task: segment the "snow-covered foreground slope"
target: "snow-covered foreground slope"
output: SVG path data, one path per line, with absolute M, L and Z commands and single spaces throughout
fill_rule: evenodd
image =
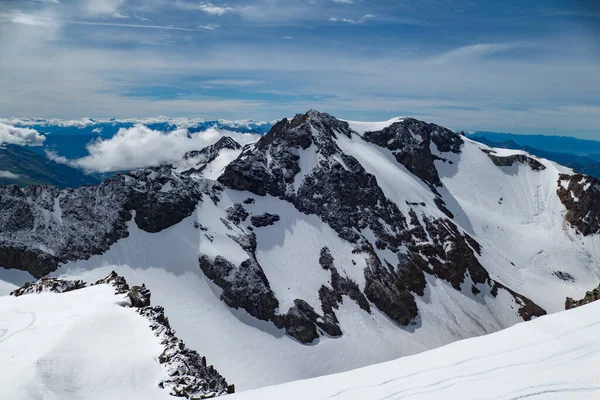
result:
M 600 301 L 583 307 L 519 324 L 497 333 L 454 343 L 444 347 L 393 361 L 338 374 L 245 392 L 233 396 L 231 400 L 295 400 L 342 399 L 397 400 L 401 399 L 430 400 L 446 399 L 477 400 L 553 399 L 557 400 L 576 399 L 586 400 L 600 398 L 600 373 L 597 367 L 600 362 L 600 342 L 597 337 L 600 326 Z
M 168 391 L 158 388 L 158 382 L 167 377 L 166 372 L 157 359 L 164 349 L 150 328 L 148 320 L 129 308 L 123 307 L 123 296 L 116 296 L 113 286 L 99 285 L 63 294 L 47 293 L 17 297 L 7 296 L 0 297 L 0 398 L 13 399 L 42 399 L 46 400 L 61 399 L 170 399 Z

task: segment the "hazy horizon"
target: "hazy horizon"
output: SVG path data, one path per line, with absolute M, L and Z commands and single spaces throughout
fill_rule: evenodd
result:
M 408 2 L 385 0 L 301 0 L 294 2 L 279 0 L 198 1 L 134 0 L 0 0 L 0 87 L 0 116 L 58 118 L 102 117 L 109 118 L 153 116 L 275 120 L 314 108 L 347 120 L 384 120 L 399 116 L 411 116 L 454 129 L 599 138 L 600 93 L 600 9 L 593 1 L 471 2 L 465 0 Z

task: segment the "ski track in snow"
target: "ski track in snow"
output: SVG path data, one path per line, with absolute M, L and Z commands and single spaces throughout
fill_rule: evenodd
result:
M 540 318 L 531 322 L 523 323 L 491 335 L 457 342 L 444 347 L 401 359 L 344 373 L 241 393 L 234 396 L 234 400 L 267 400 L 285 398 L 289 400 L 348 399 L 396 400 L 403 399 L 431 400 L 436 399 L 511 400 L 528 398 L 545 399 L 591 399 L 600 395 L 600 374 L 595 366 L 600 362 L 600 343 L 596 338 L 600 321 L 600 303 L 593 303 L 577 309 Z M 535 340 L 540 335 L 546 336 L 544 340 Z

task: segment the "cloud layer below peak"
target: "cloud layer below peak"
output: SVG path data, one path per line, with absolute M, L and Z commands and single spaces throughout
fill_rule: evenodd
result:
M 7 144 L 11 144 L 25 146 L 42 146 L 45 140 L 45 136 L 39 133 L 37 130 L 24 127 L 17 127 L 0 122 L 0 145 Z
M 223 136 L 228 136 L 243 145 L 257 141 L 260 136 L 253 134 L 246 134 L 212 128 L 199 132 L 191 133 L 186 129 L 178 129 L 168 132 L 163 132 L 151 129 L 142 124 L 137 124 L 131 128 L 121 128 L 114 137 L 106 139 L 99 139 L 88 144 L 87 149 L 90 155 L 74 160 L 67 160 L 49 152 L 48 157 L 55 161 L 65 163 L 82 168 L 88 172 L 109 172 L 129 170 L 169 163 L 176 163 L 182 160 L 186 152 L 194 150 L 200 150 L 216 142 Z

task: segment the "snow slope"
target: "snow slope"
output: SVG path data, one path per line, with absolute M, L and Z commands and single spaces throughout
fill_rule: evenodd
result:
M 448 192 L 445 198 L 460 225 L 480 243 L 483 249 L 482 262 L 494 278 L 516 291 L 523 294 L 550 312 L 563 311 L 565 297 L 583 293 L 600 281 L 600 237 L 596 235 L 585 237 L 575 232 L 563 219 L 566 211 L 556 192 L 560 173 L 573 173 L 570 169 L 544 159 L 540 159 L 518 150 L 494 149 L 499 156 L 522 154 L 537 160 L 545 166 L 546 170 L 536 171 L 524 164 L 519 163 L 509 167 L 497 167 L 481 149 L 490 149 L 484 145 L 464 138 L 464 147 L 452 165 L 438 161 L 436 165 L 444 185 Z M 562 280 L 556 277 L 558 272 L 569 274 L 574 280 Z
M 63 279 L 91 281 L 105 277 L 112 269 L 132 282 L 144 282 L 152 292 L 153 301 L 164 306 L 172 325 L 187 345 L 203 354 L 240 391 L 343 371 L 420 352 L 461 339 L 493 332 L 520 321 L 513 298 L 501 294 L 493 302 L 455 291 L 447 282 L 431 278 L 424 297 L 417 299 L 421 317 L 418 325 L 402 328 L 376 309 L 369 315 L 347 297 L 337 314 L 345 335 L 338 338 L 323 337 L 311 346 L 302 345 L 269 323 L 255 319 L 242 310 L 232 310 L 219 299 L 220 289 L 204 276 L 198 265 L 198 254 L 219 252 L 238 262 L 242 259 L 242 248 L 229 238 L 227 229 L 210 231 L 214 241 L 207 240 L 202 231 L 194 228 L 194 222 L 213 227 L 219 226 L 216 221 L 225 217 L 225 209 L 244 200 L 249 193 L 225 190 L 217 207 L 210 201 L 202 202 L 194 214 L 177 225 L 154 234 L 141 231 L 132 221 L 129 226 L 129 237 L 118 242 L 105 254 L 62 266 L 55 274 Z M 339 238 L 331 228 L 317 217 L 300 213 L 291 205 L 268 196 L 247 207 L 248 211 L 257 214 L 272 212 L 282 216 L 282 221 L 272 226 L 256 229 L 258 238 L 257 255 L 284 310 L 298 296 L 316 305 L 318 287 L 329 279 L 318 265 L 319 250 L 327 244 L 343 273 L 361 282 L 364 259 L 352 254 L 352 246 Z
M 123 307 L 122 303 L 129 303 L 123 297 L 114 294 L 114 286 L 99 285 L 62 294 L 46 293 L 18 297 L 6 296 L 0 297 L 0 359 L 2 363 L 2 373 L 0 377 L 0 398 L 57 400 L 62 399 L 157 399 L 170 399 L 168 391 L 159 388 L 158 383 L 168 374 L 156 358 L 165 350 L 150 328 L 147 320 L 132 309 Z
M 600 373 L 597 366 L 600 361 L 600 343 L 597 338 L 600 325 L 600 301 L 583 307 L 530 321 L 487 336 L 460 341 L 441 348 L 416 355 L 344 373 L 241 393 L 233 396 L 231 400 L 266 400 L 285 399 L 290 400 L 347 399 L 392 400 L 403 399 L 426 400 L 448 399 L 475 400 L 512 400 L 528 398 L 565 400 L 570 399 L 588 400 L 600 398 Z

